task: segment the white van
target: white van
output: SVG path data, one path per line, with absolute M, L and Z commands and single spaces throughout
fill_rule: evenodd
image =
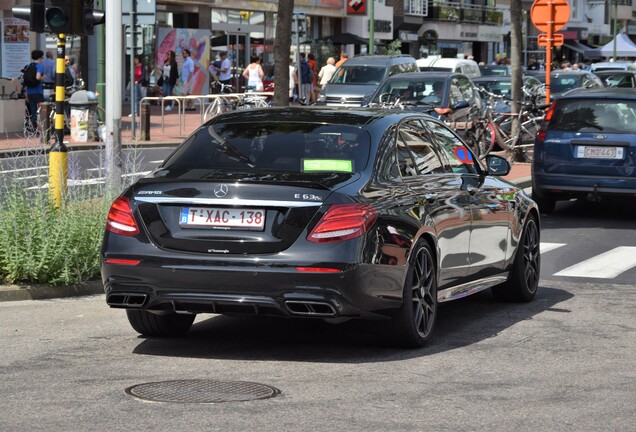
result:
M 473 60 L 453 58 L 441 58 L 437 56 L 428 56 L 430 57 L 418 59 L 416 62 L 420 71 L 424 72 L 427 71 L 447 71 L 461 73 L 471 78 L 480 77 L 481 73 L 477 63 Z

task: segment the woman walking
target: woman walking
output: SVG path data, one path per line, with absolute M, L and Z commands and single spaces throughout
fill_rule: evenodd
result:
M 258 92 L 263 91 L 263 84 L 264 72 L 260 64 L 260 60 L 258 56 L 252 56 L 250 65 L 244 70 L 242 75 L 247 81 L 247 91 L 254 91 Z
M 166 59 L 163 66 L 163 93 L 164 97 L 168 96 L 172 96 L 174 88 L 177 82 L 178 78 L 178 65 L 176 61 L 176 55 L 175 51 L 170 50 Z M 166 111 L 171 111 L 174 105 L 174 100 L 171 100 L 169 104 L 166 107 Z

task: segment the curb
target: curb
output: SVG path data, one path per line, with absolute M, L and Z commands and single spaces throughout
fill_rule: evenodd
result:
M 104 288 L 101 280 L 92 280 L 78 285 L 54 286 L 43 284 L 28 284 L 0 285 L 0 302 L 9 301 L 36 300 L 41 300 L 57 298 L 71 297 L 91 295 L 104 293 Z

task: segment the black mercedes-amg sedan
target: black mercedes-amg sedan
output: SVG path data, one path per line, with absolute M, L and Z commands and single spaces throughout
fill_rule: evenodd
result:
M 490 288 L 497 299 L 528 301 L 535 297 L 540 271 L 538 206 L 521 190 L 498 177 L 510 172 L 507 160 L 490 155 L 482 165 L 452 130 L 435 118 L 416 112 L 388 110 L 290 107 L 245 110 L 219 115 L 196 130 L 152 173 L 136 182 L 114 201 L 108 215 L 102 250 L 102 275 L 108 306 L 125 309 L 133 329 L 147 336 L 177 336 L 188 332 L 197 313 L 317 318 L 338 322 L 351 318 L 386 320 L 392 340 L 403 346 L 420 347 L 432 336 L 438 304 Z

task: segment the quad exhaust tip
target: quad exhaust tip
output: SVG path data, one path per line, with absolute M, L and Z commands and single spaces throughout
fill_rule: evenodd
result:
M 326 302 L 305 301 L 289 300 L 284 303 L 289 312 L 294 315 L 313 317 L 333 317 L 337 315 L 335 308 L 330 303 Z
M 107 304 L 113 307 L 117 307 L 138 308 L 143 307 L 147 299 L 147 294 L 139 293 L 116 293 L 114 294 L 110 294 L 107 299 Z

